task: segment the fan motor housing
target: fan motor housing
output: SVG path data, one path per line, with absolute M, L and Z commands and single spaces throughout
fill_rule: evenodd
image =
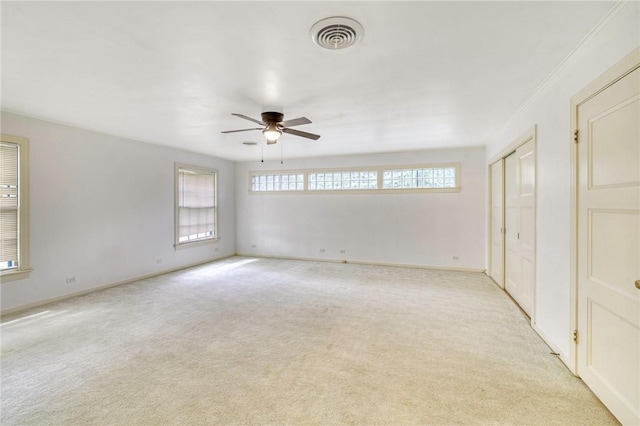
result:
M 280 123 L 282 122 L 284 117 L 282 113 L 276 112 L 263 112 L 261 115 L 262 120 L 265 124 L 274 123 Z

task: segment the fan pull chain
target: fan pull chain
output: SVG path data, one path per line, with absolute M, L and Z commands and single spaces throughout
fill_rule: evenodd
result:
M 280 141 L 281 151 L 281 164 L 283 164 L 283 145 L 282 141 Z
M 267 142 L 263 142 L 261 145 L 261 162 L 264 163 L 264 144 Z

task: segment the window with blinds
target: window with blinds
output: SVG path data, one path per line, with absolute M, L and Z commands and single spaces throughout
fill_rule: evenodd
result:
M 17 269 L 20 263 L 18 246 L 19 240 L 19 210 L 20 206 L 19 187 L 19 145 L 6 142 L 2 142 L 0 146 L 0 235 L 0 270 L 4 271 Z
M 176 165 L 176 245 L 180 245 L 200 241 L 217 239 L 217 225 L 216 221 L 217 213 L 217 197 L 216 190 L 217 172 L 213 170 L 190 166 Z
M 0 142 L 0 273 L 3 282 L 27 278 L 30 272 L 29 239 L 29 140 L 21 137 L 2 134 Z

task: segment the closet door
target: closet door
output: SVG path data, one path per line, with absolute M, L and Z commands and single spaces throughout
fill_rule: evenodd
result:
M 515 152 L 506 158 L 504 163 L 505 167 L 504 180 L 505 196 L 504 200 L 505 204 L 505 274 L 505 290 L 517 301 L 517 296 L 520 292 L 520 261 L 518 236 L 519 232 L 518 193 L 518 188 L 517 157 Z
M 505 224 L 506 229 L 505 240 L 506 244 L 505 259 L 505 288 L 527 314 L 531 317 L 533 312 L 535 288 L 535 142 L 531 139 L 521 146 L 505 160 Z
M 504 205 L 503 201 L 504 197 L 503 160 L 500 160 L 491 166 L 491 264 L 490 275 L 499 286 L 504 288 L 504 235 L 503 231 L 504 225 Z

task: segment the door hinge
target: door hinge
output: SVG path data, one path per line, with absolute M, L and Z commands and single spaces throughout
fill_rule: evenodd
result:
M 573 341 L 576 343 L 578 343 L 578 331 L 576 328 L 573 332 Z
M 576 129 L 574 132 L 574 142 L 577 143 L 579 142 L 579 130 Z

